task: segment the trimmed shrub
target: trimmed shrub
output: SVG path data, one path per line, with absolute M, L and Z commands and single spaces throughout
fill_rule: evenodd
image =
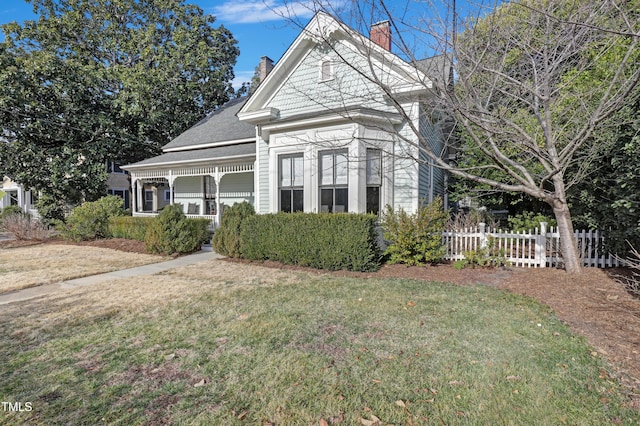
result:
M 146 231 L 145 238 L 145 247 L 148 252 L 168 255 L 176 253 L 189 253 L 198 250 L 203 243 L 207 241 L 209 235 L 208 230 L 208 225 L 209 221 L 206 219 L 188 219 L 184 214 L 180 206 L 176 205 L 169 205 L 163 209 L 161 213 L 150 223 Z
M 254 260 L 274 260 L 289 264 L 332 270 L 347 269 L 357 271 L 371 271 L 379 269 L 381 257 L 377 241 L 376 216 L 360 214 L 296 213 L 279 213 L 268 215 L 256 215 L 248 217 L 241 223 L 240 250 L 242 257 Z
M 117 216 L 109 218 L 109 232 L 112 238 L 121 238 L 140 241 L 144 242 L 146 234 L 148 228 L 155 219 L 156 218 L 150 217 Z
M 240 241 L 241 225 L 247 218 L 255 215 L 254 207 L 249 203 L 245 201 L 226 208 L 223 213 L 219 229 L 215 231 L 212 242 L 214 250 L 221 255 L 232 257 L 240 257 Z
M 433 202 L 422 207 L 414 214 L 408 214 L 402 209 L 396 213 L 388 204 L 382 218 L 383 238 L 389 242 L 385 254 L 389 256 L 388 260 L 390 264 L 403 263 L 410 265 L 418 265 L 437 262 L 441 260 L 445 253 L 442 237 L 447 216 L 440 198 L 436 198 Z
M 124 215 L 122 198 L 110 195 L 93 202 L 86 202 L 74 209 L 67 219 L 66 223 L 63 227 L 62 234 L 64 238 L 71 239 L 77 241 L 110 237 L 109 228 L 109 217 L 120 216 Z

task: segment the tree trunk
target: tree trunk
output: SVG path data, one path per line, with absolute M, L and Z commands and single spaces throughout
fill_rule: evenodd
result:
M 570 213 L 566 200 L 555 199 L 551 204 L 553 208 L 554 214 L 557 221 L 558 230 L 560 237 L 560 243 L 561 253 L 564 261 L 565 269 L 568 273 L 580 273 L 582 270 L 582 263 L 578 253 L 578 249 Z

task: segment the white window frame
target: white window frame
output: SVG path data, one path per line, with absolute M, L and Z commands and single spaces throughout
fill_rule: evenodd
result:
M 332 206 L 327 212 L 333 213 L 348 212 L 349 210 L 349 195 L 350 191 L 349 184 L 349 149 L 336 149 L 334 150 L 330 150 L 318 151 L 318 168 L 319 172 L 318 193 L 318 204 L 320 212 L 324 212 L 322 209 L 322 194 L 323 190 L 332 190 Z M 337 164 L 336 157 L 339 155 L 344 155 L 347 161 L 346 168 L 346 182 L 337 183 Z M 330 184 L 323 182 L 325 167 L 323 164 L 323 156 L 330 155 L 332 159 L 331 162 L 331 171 L 332 175 Z M 336 211 L 336 191 L 347 189 L 347 199 L 342 211 Z
M 302 191 L 303 209 L 298 211 L 304 211 L 304 199 L 305 195 L 304 174 L 304 152 L 299 152 L 295 153 L 282 154 L 277 156 L 278 170 L 278 211 L 282 212 L 282 190 L 291 191 L 291 199 L 292 213 L 293 211 L 293 195 L 294 191 Z M 282 174 L 283 173 L 282 166 L 284 159 L 291 159 L 290 167 L 291 177 L 294 178 L 294 163 L 293 159 L 297 159 L 295 158 L 301 159 L 303 164 L 302 175 L 302 185 L 296 185 L 293 181 L 288 185 L 282 185 Z
M 318 62 L 318 81 L 321 82 L 331 81 L 335 78 L 334 61 L 330 58 L 326 57 Z M 325 64 L 329 65 L 328 66 L 328 73 L 325 73 Z

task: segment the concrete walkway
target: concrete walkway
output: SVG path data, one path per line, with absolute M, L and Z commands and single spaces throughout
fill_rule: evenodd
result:
M 38 286 L 0 295 L 0 306 L 12 303 L 31 299 L 43 296 L 63 290 L 99 284 L 107 281 L 143 275 L 152 275 L 179 267 L 189 265 L 208 260 L 221 258 L 222 256 L 209 250 L 208 249 L 193 254 L 180 257 L 167 261 L 116 271 L 89 276 L 56 283 Z

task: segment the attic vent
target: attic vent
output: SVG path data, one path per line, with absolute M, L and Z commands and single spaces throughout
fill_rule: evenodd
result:
M 319 62 L 319 81 L 326 81 L 334 79 L 334 71 L 333 62 L 329 59 L 324 59 Z

